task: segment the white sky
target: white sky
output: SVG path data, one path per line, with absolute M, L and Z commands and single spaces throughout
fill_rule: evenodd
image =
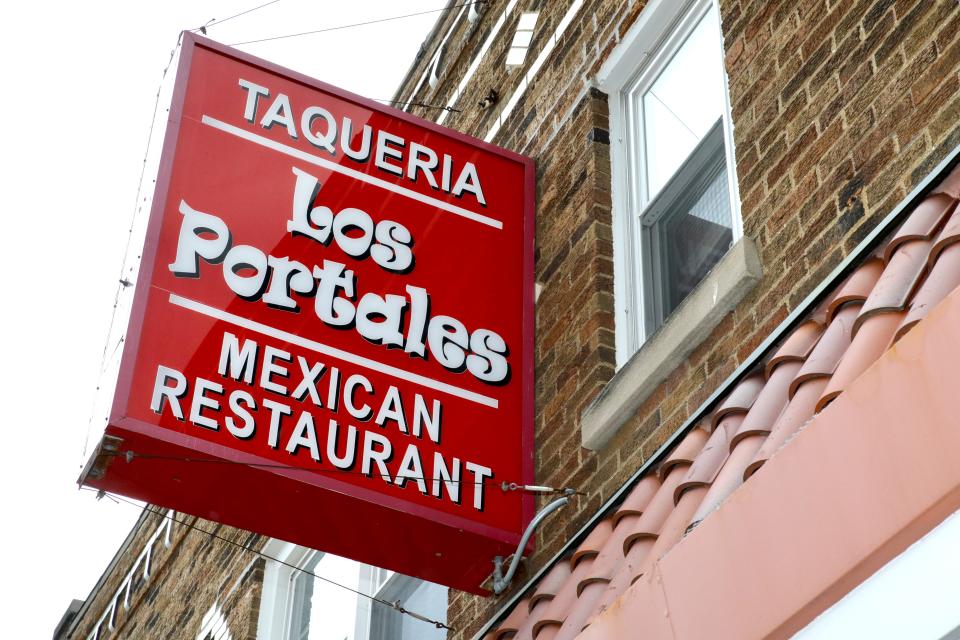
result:
M 5 638 L 49 638 L 71 598 L 85 598 L 127 534 L 140 511 L 78 490 L 75 483 L 82 466 L 82 453 L 144 152 L 154 97 L 179 31 L 262 4 L 266 1 L 97 2 L 21 2 L 5 4 L 0 29 L 2 95 L 0 102 L 0 194 L 5 225 L 0 238 L 0 282 L 4 291 L 0 380 L 0 405 L 8 438 L 0 465 L 0 545 L 5 555 L 0 580 L 0 627 Z M 246 51 L 368 97 L 390 98 L 439 13 L 404 20 L 240 47 Z M 447 0 L 281 0 L 275 4 L 210 29 L 209 37 L 229 43 L 441 8 Z M 153 145 L 158 149 L 163 132 L 156 132 Z

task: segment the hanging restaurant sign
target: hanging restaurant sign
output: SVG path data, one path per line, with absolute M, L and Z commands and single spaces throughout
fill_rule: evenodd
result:
M 199 37 L 186 34 L 112 413 L 104 438 L 80 480 L 84 484 L 480 594 L 493 557 L 512 553 L 533 513 L 532 497 L 500 488 L 503 483 L 532 483 L 533 161 L 353 95 Z

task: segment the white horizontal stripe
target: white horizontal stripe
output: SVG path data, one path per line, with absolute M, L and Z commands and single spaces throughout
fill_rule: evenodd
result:
M 507 101 L 491 127 L 483 139 L 487 142 L 492 142 L 502 126 L 505 120 L 509 117 L 546 60 L 560 40 L 576 14 L 583 5 L 583 0 L 574 0 L 571 4 L 555 31 L 545 45 L 527 72 L 519 82 L 514 92 Z
M 425 387 L 496 409 L 498 405 L 498 400 L 490 397 L 370 359 L 281 330 L 207 305 L 172 293 L 168 296 L 170 303 L 224 322 L 293 344 L 303 348 Z
M 238 137 L 285 154 L 298 159 L 353 178 L 443 210 L 497 229 L 502 229 L 504 223 L 491 217 L 471 211 L 384 180 L 341 165 L 328 159 L 317 156 L 221 121 L 203 114 L 202 123 Z

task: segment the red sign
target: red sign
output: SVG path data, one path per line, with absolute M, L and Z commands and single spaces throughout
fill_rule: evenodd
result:
M 533 512 L 533 499 L 501 485 L 532 482 L 533 161 L 189 34 L 184 45 L 114 405 L 104 441 L 82 482 L 149 502 L 478 593 L 496 555 L 511 554 Z

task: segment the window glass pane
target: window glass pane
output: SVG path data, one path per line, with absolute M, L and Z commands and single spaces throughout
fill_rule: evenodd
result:
M 692 205 L 676 207 L 658 223 L 660 238 L 663 280 L 663 317 L 669 315 L 709 272 L 728 250 L 732 242 L 731 217 L 729 206 L 728 184 L 726 167 L 722 162 L 705 183 L 701 192 L 691 194 Z
M 441 586 L 421 581 L 418 586 L 403 603 L 404 607 L 438 621 L 445 622 L 448 602 L 447 590 Z M 446 630 L 437 628 L 409 616 L 402 616 L 400 620 L 400 633 L 388 634 L 374 640 L 443 640 L 446 636 Z
M 388 602 L 399 600 L 403 607 L 437 621 L 445 622 L 448 602 L 448 590 L 443 586 L 404 576 L 395 576 L 377 595 Z M 379 604 L 373 604 L 369 640 L 446 640 L 446 631 L 410 616 L 404 616 L 395 610 Z
M 724 90 L 720 37 L 716 11 L 712 7 L 680 47 L 643 97 L 644 126 L 648 195 L 650 200 L 657 194 L 722 114 Z
M 301 574 L 301 578 L 297 579 L 298 600 L 302 589 L 303 606 L 294 620 L 295 629 L 298 625 L 300 630 L 293 635 L 299 640 L 354 640 L 357 614 L 357 594 L 306 574 Z M 358 589 L 360 565 L 354 561 L 329 554 L 324 554 L 318 563 L 311 569 L 313 573 L 353 589 Z

